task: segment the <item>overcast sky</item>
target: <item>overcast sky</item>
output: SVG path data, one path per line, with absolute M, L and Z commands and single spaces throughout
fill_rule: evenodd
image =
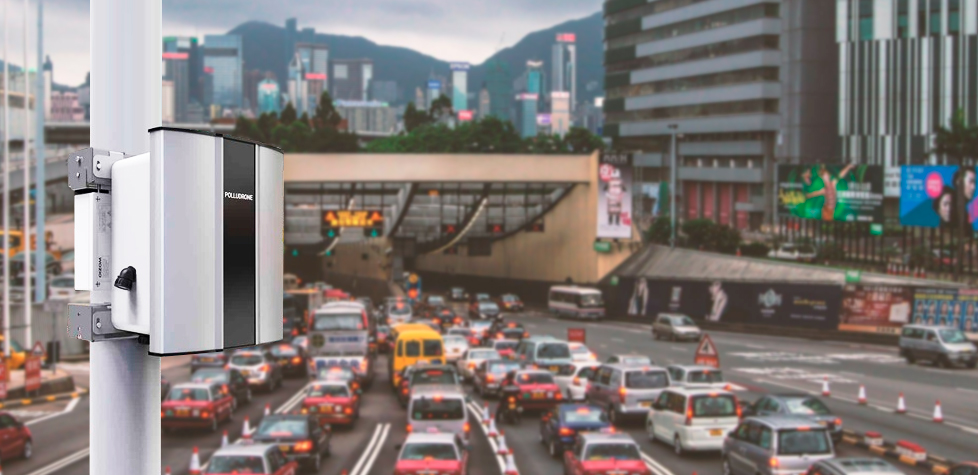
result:
M 235 0 L 163 0 L 163 35 L 198 35 L 223 33 L 245 21 L 260 20 L 283 26 L 286 18 L 297 17 L 299 28 L 314 27 L 319 32 L 365 37 L 380 44 L 405 46 L 444 60 L 460 60 L 480 64 L 499 47 L 512 45 L 529 32 L 592 14 L 601 8 L 602 0 L 277 0 L 257 1 Z M 45 0 L 45 50 L 53 60 L 55 81 L 73 86 L 82 82 L 89 67 L 89 0 Z M 0 0 L 8 3 L 11 64 L 23 64 L 23 0 Z M 29 62 L 35 68 L 36 12 L 37 0 L 30 0 Z

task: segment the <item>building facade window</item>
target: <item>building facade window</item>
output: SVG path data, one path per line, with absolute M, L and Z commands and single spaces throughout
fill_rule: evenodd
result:
M 741 70 L 724 72 L 720 73 L 643 83 L 607 89 L 606 99 L 611 99 L 635 97 L 666 93 L 678 92 L 724 86 L 760 82 L 779 82 L 779 69 L 775 67 L 760 67 Z
M 873 4 L 874 0 L 859 0 L 859 38 L 864 41 L 872 40 L 874 36 L 873 24 L 874 18 L 873 19 L 874 8 Z
M 705 31 L 720 28 L 763 18 L 777 18 L 779 14 L 779 4 L 760 4 L 753 6 L 732 10 L 647 30 L 622 37 L 608 40 L 607 44 L 609 49 L 631 46 Z
M 909 38 L 911 34 L 909 22 L 909 0 L 897 0 L 897 37 L 902 38 Z
M 689 105 L 610 113 L 606 114 L 606 120 L 616 122 L 624 122 L 681 118 L 695 118 L 712 116 L 757 113 L 778 113 L 779 100 L 775 99 L 754 99 L 751 100 Z
M 650 2 L 638 7 L 612 14 L 606 17 L 606 24 L 613 25 L 625 21 L 650 15 L 657 14 L 710 0 L 660 0 L 658 1 Z
M 761 35 L 728 41 L 645 56 L 628 61 L 606 64 L 606 71 L 610 73 L 658 67 L 686 62 L 732 55 L 753 51 L 768 50 L 778 50 L 780 41 L 778 35 Z

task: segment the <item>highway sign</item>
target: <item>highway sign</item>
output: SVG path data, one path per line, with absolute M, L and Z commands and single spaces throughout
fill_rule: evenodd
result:
M 710 366 L 716 368 L 720 368 L 719 353 L 714 343 L 708 334 L 704 334 L 696 350 L 694 363 L 698 365 Z
M 323 226 L 329 228 L 344 228 L 348 227 L 359 228 L 372 228 L 382 226 L 384 219 L 383 214 L 376 210 L 330 210 L 323 212 Z
M 576 328 L 572 327 L 567 329 L 567 341 L 572 342 L 586 343 L 586 328 Z

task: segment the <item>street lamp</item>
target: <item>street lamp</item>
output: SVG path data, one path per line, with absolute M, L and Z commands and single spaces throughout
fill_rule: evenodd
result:
M 671 153 L 670 176 L 670 222 L 671 228 L 670 247 L 675 249 L 676 241 L 676 206 L 677 156 L 677 134 L 678 124 L 669 124 L 668 127 L 671 132 Z

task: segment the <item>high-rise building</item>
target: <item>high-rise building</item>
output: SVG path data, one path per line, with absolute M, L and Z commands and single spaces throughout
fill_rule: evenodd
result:
M 442 84 L 441 80 L 437 79 L 430 79 L 427 81 L 426 96 L 426 109 L 430 110 L 433 102 L 442 95 Z
M 551 79 L 551 91 L 562 91 L 570 93 L 570 107 L 572 111 L 576 107 L 577 87 L 576 35 L 573 33 L 558 33 L 556 36 L 556 43 L 552 46 Z
M 281 99 L 281 95 L 278 82 L 271 78 L 266 78 L 259 83 L 257 87 L 257 102 L 258 114 L 270 113 L 277 115 L 280 111 Z
M 521 113 L 519 127 L 520 133 L 523 138 L 533 137 L 537 135 L 537 118 L 539 93 L 534 93 L 525 92 L 517 95 L 516 99 L 520 106 Z
M 605 47 L 606 90 L 604 135 L 611 138 L 617 148 L 636 151 L 635 164 L 646 181 L 668 181 L 672 134 L 683 135 L 678 141 L 677 187 L 679 214 L 687 219 L 705 218 L 741 229 L 757 229 L 772 217 L 772 195 L 775 165 L 779 161 L 835 160 L 837 156 L 838 48 L 834 41 L 836 1 L 782 0 L 778 2 L 605 2 Z M 875 0 L 877 4 L 893 1 Z
M 347 121 L 349 132 L 393 135 L 397 128 L 397 110 L 387 103 L 378 101 L 335 101 L 334 105 L 339 115 Z
M 186 53 L 188 62 L 189 102 L 196 101 L 202 101 L 203 97 L 200 78 L 203 72 L 203 66 L 202 49 L 198 45 L 198 39 L 195 37 L 183 37 L 172 36 L 163 38 L 163 53 Z
M 205 106 L 205 109 L 209 110 L 212 105 L 214 105 L 214 69 L 210 67 L 204 67 L 204 71 L 202 73 L 200 78 L 201 88 L 200 88 L 202 96 L 201 100 L 201 104 Z
M 323 92 L 327 90 L 328 80 L 329 51 L 328 46 L 309 43 L 298 43 L 289 66 L 288 92 L 290 101 L 296 109 L 297 115 L 307 114 L 311 116 L 315 113 L 319 100 Z
M 840 0 L 837 8 L 836 37 L 839 49 L 838 65 L 840 90 L 837 102 L 843 161 L 882 165 L 893 167 L 907 164 L 942 163 L 942 157 L 930 154 L 938 128 L 949 127 L 954 114 L 960 109 L 969 125 L 978 123 L 978 59 L 978 4 L 973 0 L 930 1 L 914 0 L 863 2 Z
M 172 80 L 166 79 L 162 81 L 161 98 L 162 103 L 161 112 L 161 117 L 162 123 L 175 123 L 175 86 Z
M 490 95 L 485 83 L 483 83 L 482 87 L 479 92 L 478 101 L 479 106 L 478 111 L 478 116 L 480 120 L 490 115 L 491 103 Z
M 550 119 L 551 133 L 563 136 L 567 133 L 571 125 L 570 93 L 565 91 L 553 91 L 551 94 L 551 108 Z
M 78 94 L 70 91 L 54 91 L 51 95 L 51 105 L 49 111 L 50 113 L 47 119 L 53 122 L 80 122 L 85 120 L 84 116 L 85 112 L 79 103 Z
M 244 100 L 242 83 L 243 77 L 243 62 L 242 39 L 237 35 L 206 35 L 204 49 L 204 67 L 213 70 L 213 103 L 218 105 L 225 109 L 237 110 L 242 108 Z
M 332 64 L 332 77 L 330 78 L 332 95 L 334 100 L 366 101 L 369 97 L 369 87 L 373 77 L 373 63 L 371 59 L 333 59 Z
M 512 120 L 511 108 L 513 93 L 511 78 L 511 73 L 507 64 L 499 59 L 493 59 L 486 63 L 486 83 L 490 99 L 490 115 L 503 120 Z
M 458 111 L 468 110 L 468 90 L 467 81 L 468 71 L 470 67 L 469 63 L 463 62 L 454 62 L 449 65 L 452 71 L 451 92 L 452 104 L 453 110 Z
M 370 85 L 370 98 L 375 101 L 391 103 L 391 104 L 400 102 L 400 90 L 397 82 L 390 80 L 378 80 L 374 79 Z
M 190 101 L 190 75 L 189 54 L 181 52 L 162 52 L 163 68 L 163 78 L 172 82 L 174 96 L 173 103 L 174 110 L 173 115 L 175 122 L 186 122 L 186 111 Z
M 414 100 L 416 110 L 426 110 L 427 106 L 425 98 L 425 94 L 421 87 L 417 87 L 415 91 L 415 98 Z
M 258 84 L 265 78 L 265 74 L 262 71 L 255 69 L 245 71 L 243 79 L 244 97 L 243 109 L 247 110 L 257 110 L 258 106 Z

